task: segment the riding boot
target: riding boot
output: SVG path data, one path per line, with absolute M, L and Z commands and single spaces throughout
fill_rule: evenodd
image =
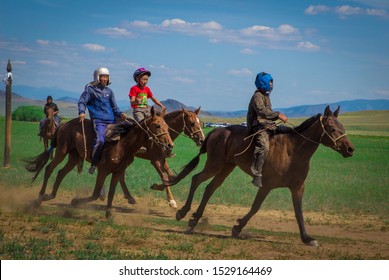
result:
M 253 185 L 260 188 L 262 187 L 262 167 L 265 161 L 266 157 L 266 155 L 265 154 L 260 152 L 260 148 L 256 147 L 255 148 L 252 164 L 251 166 L 251 170 L 254 176 L 252 182 Z

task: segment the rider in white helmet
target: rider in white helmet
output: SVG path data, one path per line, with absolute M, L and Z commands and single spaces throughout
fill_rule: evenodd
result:
M 79 117 L 82 122 L 85 117 L 85 112 L 87 107 L 92 121 L 96 136 L 92 149 L 91 160 L 92 158 L 92 164 L 89 170 L 89 173 L 93 174 L 95 170 L 101 155 L 104 146 L 106 129 L 107 125 L 115 122 L 115 117 L 127 118 L 127 116 L 118 108 L 113 91 L 108 86 L 110 83 L 110 79 L 109 70 L 103 66 L 94 71 L 94 81 L 86 85 L 85 89 L 80 98 L 78 103 Z

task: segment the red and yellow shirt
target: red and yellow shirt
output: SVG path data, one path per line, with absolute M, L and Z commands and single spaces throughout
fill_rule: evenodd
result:
M 130 100 L 132 96 L 133 97 L 134 97 L 138 100 L 138 104 L 132 105 L 130 106 L 133 108 L 147 108 L 148 106 L 148 98 L 154 97 L 149 87 L 145 86 L 144 88 L 140 88 L 138 85 L 134 85 L 136 86 L 131 87 L 129 94 Z

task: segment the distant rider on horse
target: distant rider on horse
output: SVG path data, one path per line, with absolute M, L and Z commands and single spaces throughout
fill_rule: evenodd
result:
M 54 120 L 57 128 L 59 126 L 60 120 L 58 115 L 59 111 L 58 107 L 54 102 L 53 104 L 53 100 L 52 96 L 48 95 L 46 100 L 47 102 L 44 107 L 44 113 L 46 117 L 40 121 L 39 131 L 38 136 L 41 136 L 44 125 L 46 121 L 49 116 L 48 111 L 50 109 L 52 109 Z

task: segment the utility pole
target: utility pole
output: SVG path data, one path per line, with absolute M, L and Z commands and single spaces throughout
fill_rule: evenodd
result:
M 6 116 L 5 125 L 5 136 L 4 157 L 4 167 L 10 167 L 10 161 L 11 139 L 11 135 L 12 119 L 11 108 L 12 86 L 12 68 L 11 63 L 9 58 L 7 66 L 7 73 L 4 79 L 4 81 L 6 84 L 6 98 L 5 107 L 6 105 L 5 112 Z

